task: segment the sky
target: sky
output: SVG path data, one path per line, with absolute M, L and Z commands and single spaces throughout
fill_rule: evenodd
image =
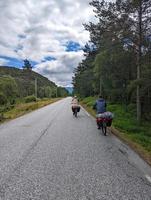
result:
M 74 67 L 77 67 L 78 63 L 84 58 L 82 48 L 84 47 L 85 43 L 89 41 L 89 32 L 85 31 L 82 23 L 87 23 L 94 20 L 93 8 L 89 4 L 89 0 L 13 0 L 0 0 L 0 22 L 1 26 L 0 31 L 0 65 L 7 66 L 12 66 L 20 68 L 23 66 L 23 60 L 26 59 L 30 60 L 32 65 L 34 66 L 33 70 L 45 76 L 58 85 L 64 87 L 71 86 Z

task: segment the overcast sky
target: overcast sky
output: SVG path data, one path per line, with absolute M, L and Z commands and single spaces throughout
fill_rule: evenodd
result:
M 89 5 L 89 0 L 15 0 L 0 0 L 0 22 L 1 26 L 0 31 L 0 65 L 14 66 L 19 67 L 23 66 L 22 60 L 26 58 L 30 60 L 34 66 L 35 71 L 47 77 L 58 85 L 65 86 L 71 86 L 73 70 L 81 60 L 83 57 L 83 51 L 81 50 L 84 45 L 89 39 L 89 33 L 84 30 L 83 23 L 94 20 L 94 15 L 92 9 Z

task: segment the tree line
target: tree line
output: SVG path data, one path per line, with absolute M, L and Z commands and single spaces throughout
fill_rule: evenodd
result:
M 65 88 L 61 87 L 59 87 L 45 77 L 33 71 L 32 72 L 32 67 L 29 61 L 28 60 L 24 60 L 24 64 L 23 69 L 19 69 L 11 67 L 0 67 L 0 106 L 11 105 L 15 104 L 15 103 L 18 99 L 19 101 L 26 98 L 31 96 L 32 97 L 28 99 L 44 98 L 46 98 L 63 97 L 68 96 L 68 92 Z
M 151 0 L 116 0 L 115 2 L 111 1 L 107 2 L 103 0 L 100 1 L 94 0 L 89 4 L 93 6 L 96 19 L 96 23 L 90 22 L 88 24 L 84 24 L 85 29 L 90 32 L 90 41 L 85 45 L 84 52 L 85 57 L 75 70 L 73 80 L 74 89 L 76 93 L 83 97 L 99 94 L 100 93 L 111 102 L 116 103 L 121 103 L 127 105 L 135 105 L 137 113 L 137 120 L 140 121 L 142 117 L 146 119 L 151 119 Z

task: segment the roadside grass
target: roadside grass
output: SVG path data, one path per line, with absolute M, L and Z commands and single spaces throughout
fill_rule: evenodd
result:
M 117 104 L 113 104 L 107 103 L 107 110 L 112 112 L 114 113 L 114 117 L 112 126 L 111 131 L 121 139 L 131 146 L 136 152 L 138 152 L 141 157 L 143 157 L 151 166 L 151 123 L 142 121 L 142 122 L 139 126 L 138 124 L 135 117 L 134 111 L 128 107 L 126 110 L 124 106 Z M 83 106 L 94 116 L 95 116 L 95 112 L 93 111 L 92 107 L 96 99 L 95 97 L 89 97 L 87 98 L 86 98 L 81 101 Z
M 141 121 L 143 122 L 139 126 L 134 116 L 129 112 L 124 110 L 124 108 L 120 105 L 109 105 L 107 109 L 114 113 L 115 113 L 115 118 L 113 121 L 113 123 L 114 127 L 119 128 L 117 129 L 121 131 L 126 134 L 124 135 L 131 140 L 139 144 L 140 145 L 151 154 L 151 124 L 146 122 Z
M 61 99 L 62 98 L 53 98 L 51 99 L 42 99 L 35 102 L 31 102 L 27 103 L 19 102 L 16 104 L 15 104 L 13 108 L 7 111 L 7 109 L 4 113 L 3 111 L 3 119 L 0 121 L 2 122 L 12 119 L 16 118 L 30 112 L 42 107 L 43 107 L 50 104 L 55 102 Z

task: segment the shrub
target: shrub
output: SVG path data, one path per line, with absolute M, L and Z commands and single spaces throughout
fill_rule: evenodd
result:
M 23 99 L 25 99 L 25 103 L 34 102 L 38 101 L 37 100 L 35 96 L 33 95 L 29 96 L 28 96 Z
M 1 122 L 4 118 L 4 117 L 3 113 L 0 113 L 0 120 Z
M 135 116 L 136 116 L 136 104 L 129 104 L 127 108 L 128 112 L 129 112 Z
M 0 93 L 0 105 L 3 105 L 7 104 L 7 100 L 6 96 L 2 93 Z
M 16 101 L 13 97 L 11 100 L 10 98 L 10 104 L 13 105 L 17 102 Z
M 9 102 L 13 100 L 11 99 L 15 99 L 19 94 L 17 84 L 14 78 L 10 76 L 2 76 L 4 77 L 0 77 L 0 90 L 5 96 Z

